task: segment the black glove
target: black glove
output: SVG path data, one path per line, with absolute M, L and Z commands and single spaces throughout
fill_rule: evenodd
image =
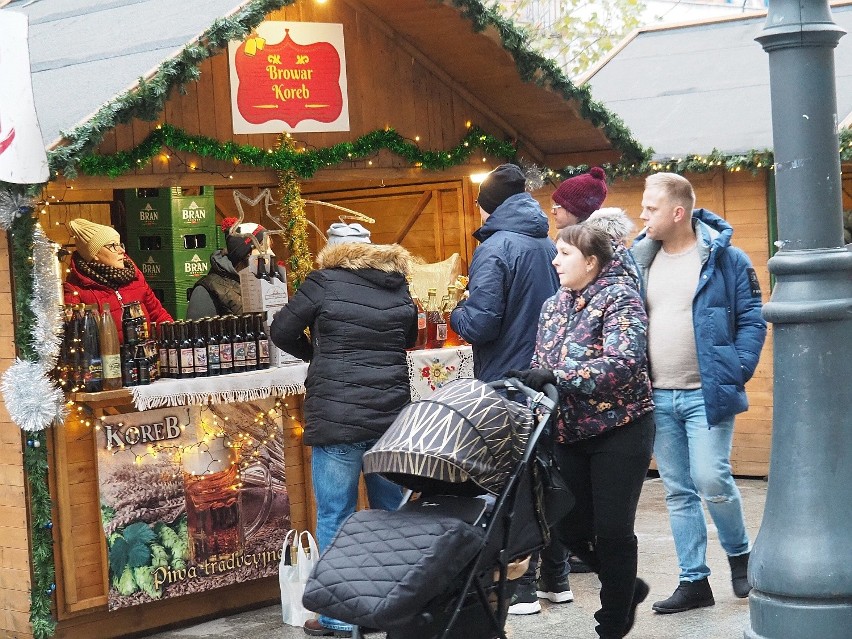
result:
M 556 385 L 557 381 L 553 372 L 549 369 L 535 368 L 521 371 L 517 370 L 506 371 L 505 378 L 516 378 L 527 387 L 537 391 L 543 391 L 545 385 L 549 384 Z

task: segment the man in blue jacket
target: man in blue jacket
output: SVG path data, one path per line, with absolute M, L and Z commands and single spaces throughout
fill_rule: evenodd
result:
M 558 287 L 558 278 L 551 263 L 556 254 L 555 244 L 548 237 L 548 219 L 535 199 L 525 191 L 525 176 L 517 165 L 504 164 L 492 170 L 481 184 L 477 200 L 483 224 L 473 235 L 481 244 L 475 251 L 469 268 L 468 299 L 454 309 L 450 319 L 452 328 L 473 346 L 475 378 L 485 382 L 501 379 L 508 370 L 529 368 L 534 348 L 540 312 L 544 301 L 555 293 Z
M 730 462 L 735 415 L 749 408 L 744 386 L 754 373 L 766 334 L 766 324 L 761 315 L 761 290 L 754 270 L 746 254 L 731 245 L 732 227 L 713 212 L 694 208 L 695 194 L 689 181 L 673 173 L 659 173 L 646 178 L 641 217 L 647 226 L 631 248 L 644 283 L 649 321 L 648 346 L 657 427 L 654 452 L 666 492 L 666 500 L 680 568 L 679 586 L 670 598 L 652 604 L 657 613 L 675 613 L 714 604 L 706 558 L 707 532 L 702 505 L 702 497 L 718 530 L 720 542 L 728 557 L 734 594 L 745 598 L 751 589 L 746 577 L 751 544 L 744 523 L 740 493 L 733 479 Z

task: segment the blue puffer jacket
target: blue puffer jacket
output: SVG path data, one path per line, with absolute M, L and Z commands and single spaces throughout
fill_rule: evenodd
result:
M 530 193 L 521 193 L 510 197 L 489 216 L 484 225 L 472 235 L 482 243 L 474 253 L 469 269 L 468 299 L 452 312 L 451 321 L 452 328 L 473 346 L 475 378 L 486 382 L 500 379 L 508 369 L 527 369 L 532 358 L 539 316 L 543 303 L 558 290 L 558 278 L 551 262 L 556 254 L 555 246 L 548 236 L 548 219 Z
M 693 319 L 699 368 L 708 421 L 711 425 L 748 409 L 748 403 L 744 386 L 754 373 L 766 335 L 766 324 L 761 315 L 761 292 L 755 272 L 749 259 L 744 252 L 730 245 L 733 228 L 719 216 L 704 209 L 695 209 L 692 215 L 702 265 L 693 302 Z M 642 234 L 636 239 L 631 250 L 643 281 L 644 289 L 647 290 L 648 270 L 662 244 Z

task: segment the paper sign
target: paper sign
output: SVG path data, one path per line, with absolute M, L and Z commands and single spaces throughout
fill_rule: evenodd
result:
M 233 131 L 240 134 L 294 132 L 349 131 L 347 84 L 342 24 L 324 23 L 275 22 L 262 22 L 246 41 L 229 43 Z
M 46 182 L 50 178 L 44 144 L 35 109 L 32 89 L 28 43 L 28 24 L 26 15 L 3 10 L 0 14 L 0 100 L 0 180 L 18 184 L 37 184 Z

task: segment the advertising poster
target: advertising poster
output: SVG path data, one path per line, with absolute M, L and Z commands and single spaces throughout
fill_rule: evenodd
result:
M 49 172 L 45 146 L 38 121 L 33 97 L 28 40 L 28 24 L 26 15 L 10 11 L 1 11 L 0 16 L 0 180 L 20 184 L 36 184 L 48 181 Z
M 346 66 L 342 24 L 268 21 L 260 24 L 245 42 L 229 42 L 229 53 L 233 130 L 237 134 L 349 131 L 349 120 Z
M 289 501 L 285 481 L 282 420 L 273 399 L 242 403 L 169 408 L 102 417 L 97 433 L 99 482 L 102 519 L 107 542 L 110 587 L 108 605 L 110 610 L 201 591 L 277 574 L 284 537 L 291 526 Z

